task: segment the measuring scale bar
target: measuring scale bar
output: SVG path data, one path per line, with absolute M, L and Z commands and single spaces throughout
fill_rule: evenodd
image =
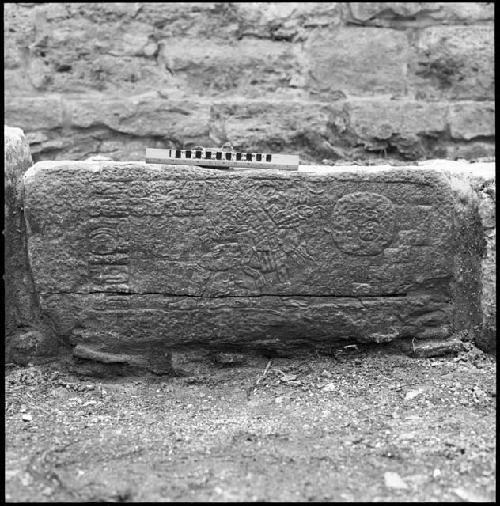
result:
M 203 167 L 224 168 L 246 168 L 269 169 L 298 170 L 299 164 L 299 155 L 293 155 L 276 154 L 258 153 L 252 153 L 207 149 L 180 150 L 170 149 L 158 149 L 146 148 L 146 163 L 158 164 L 185 165 L 194 165 Z

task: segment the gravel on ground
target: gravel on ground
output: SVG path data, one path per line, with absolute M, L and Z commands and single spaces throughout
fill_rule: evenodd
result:
M 473 348 L 454 357 L 416 359 L 398 353 L 348 346 L 331 356 L 305 355 L 300 359 L 222 356 L 217 360 L 183 364 L 184 373 L 176 376 L 104 378 L 99 379 L 73 374 L 59 364 L 8 366 L 6 375 L 6 498 L 7 502 L 32 501 L 384 501 L 493 501 L 495 497 L 496 397 L 496 359 Z

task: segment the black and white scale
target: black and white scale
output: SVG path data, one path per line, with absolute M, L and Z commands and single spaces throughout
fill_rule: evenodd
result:
M 225 145 L 221 148 L 206 148 L 198 146 L 192 149 L 160 149 L 146 148 L 146 163 L 157 164 L 180 165 L 188 165 L 220 169 L 243 168 L 270 169 L 291 170 L 298 170 L 299 164 L 299 155 L 278 154 L 257 152 L 244 152 L 236 151 L 229 145 Z

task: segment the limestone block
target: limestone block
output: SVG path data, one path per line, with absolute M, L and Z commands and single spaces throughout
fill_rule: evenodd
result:
M 378 20 L 380 24 L 381 20 L 395 19 L 403 19 L 415 17 L 425 9 L 425 3 L 419 2 L 358 2 L 350 2 L 348 5 L 351 20 L 361 23 L 366 23 L 370 21 Z
M 163 99 L 156 94 L 147 94 L 125 99 L 115 97 L 102 100 L 96 100 L 88 98 L 68 100 L 66 106 L 68 121 L 71 127 L 93 129 L 103 127 L 110 130 L 124 134 L 133 134 L 137 136 L 163 136 L 167 138 L 181 138 L 187 143 L 191 138 L 197 141 L 207 140 L 208 132 L 209 106 L 201 102 L 194 102 L 189 100 Z
M 16 97 L 10 94 L 5 97 L 5 118 L 12 124 L 18 125 L 27 132 L 60 128 L 63 126 L 63 111 L 62 102 L 60 98 L 52 96 L 36 97 Z
M 120 90 L 128 92 L 151 89 L 153 84 L 160 86 L 164 84 L 164 75 L 152 57 L 156 50 L 156 45 L 150 38 L 154 31 L 154 26 L 133 20 L 134 9 L 111 3 L 108 8 L 100 6 L 101 14 L 105 11 L 105 16 L 100 18 L 98 22 L 85 14 L 94 10 L 98 4 L 47 4 L 28 8 L 13 4 L 8 7 L 9 29 L 6 35 L 9 58 L 13 60 L 11 66 L 18 71 L 8 73 L 9 84 L 20 83 L 25 91 L 30 92 L 25 87 L 27 78 L 32 91 L 57 92 L 86 92 L 90 90 Z M 28 29 L 22 25 L 18 29 L 15 20 L 23 13 Z
M 495 158 L 495 144 L 487 141 L 474 141 L 459 143 L 453 141 L 444 142 L 438 149 L 440 156 L 449 160 L 459 160 L 463 159 L 468 160 L 473 160 L 473 161 L 484 158 Z
M 145 2 L 140 4 L 134 17 L 138 21 L 153 25 L 160 38 L 170 37 L 217 38 L 221 39 L 236 38 L 239 28 L 234 6 L 228 2 Z
M 9 3 L 4 6 L 4 62 L 5 70 L 14 69 L 21 67 L 22 61 L 22 49 L 28 47 L 34 36 L 34 10 L 27 8 L 23 8 L 15 3 Z
M 169 74 L 165 89 L 174 88 L 200 96 L 226 95 L 236 93 L 250 98 L 278 92 L 283 93 L 300 81 L 302 69 L 300 68 L 298 50 L 295 46 L 286 42 L 254 39 L 245 39 L 237 41 L 214 41 L 210 39 L 188 39 L 184 37 L 179 39 L 163 39 L 158 44 L 158 61 L 163 70 Z
M 362 160 L 372 157 L 390 157 L 411 160 L 441 157 L 474 159 L 494 155 L 494 103 L 466 101 L 456 103 L 442 102 L 429 103 L 413 100 L 392 100 L 384 98 L 338 100 L 327 104 L 324 100 L 248 99 L 230 97 L 223 100 L 160 95 L 155 92 L 132 97 L 112 97 L 105 95 L 68 97 L 64 100 L 52 97 L 18 98 L 8 97 L 6 101 L 6 119 L 16 123 L 26 130 L 32 153 L 36 159 L 83 159 L 99 154 L 118 160 L 144 160 L 144 147 L 168 148 L 177 146 L 220 145 L 229 140 L 235 146 L 251 150 L 298 153 L 304 163 L 343 159 Z
M 247 2 L 233 3 L 239 28 L 240 36 L 267 38 L 275 40 L 284 40 L 295 41 L 308 39 L 309 31 L 321 27 L 331 27 L 340 25 L 342 18 L 342 3 L 336 2 Z
M 418 38 L 416 62 L 414 69 L 414 85 L 417 98 L 432 100 L 446 98 L 454 99 L 489 100 L 494 100 L 494 38 L 493 25 L 475 25 L 473 26 L 436 26 L 423 29 Z
M 495 103 L 488 101 L 483 102 L 469 101 L 467 102 L 459 102 L 450 106 L 449 124 L 451 136 L 456 139 L 464 139 L 468 141 L 478 137 L 495 137 Z
M 370 101 L 362 100 L 350 100 L 347 107 L 349 118 L 349 130 L 354 134 L 356 139 L 374 143 L 388 141 L 407 140 L 418 144 L 420 134 L 431 134 L 445 131 L 447 126 L 448 104 L 444 103 L 427 103 L 405 100 L 397 101 L 385 99 L 375 99 Z M 417 155 L 409 158 L 422 158 Z
M 430 158 L 442 147 L 439 142 L 428 142 L 446 134 L 448 129 L 449 104 L 445 102 L 432 103 L 410 100 L 373 99 L 352 99 L 327 103 L 320 101 L 278 101 L 256 100 L 252 101 L 234 100 L 215 102 L 211 109 L 210 128 L 210 138 L 219 143 L 229 140 L 235 145 L 277 152 L 283 150 L 300 153 L 302 162 L 329 159 L 366 159 L 370 153 L 389 154 L 410 160 Z
M 226 100 L 221 102 L 217 101 L 211 106 L 210 117 L 210 136 L 217 144 L 221 144 L 228 140 L 235 146 L 244 146 L 248 149 L 259 149 L 279 152 L 286 149 L 291 153 L 296 152 L 299 146 L 303 148 L 303 156 L 308 152 L 315 152 L 316 156 L 325 158 L 334 155 L 334 151 L 329 143 L 332 139 L 329 123 L 334 118 L 343 116 L 343 103 L 327 104 L 321 102 L 249 100 Z
M 284 42 L 251 38 L 240 40 L 236 33 L 238 25 L 233 19 L 232 40 L 222 39 L 218 35 L 234 16 L 233 9 L 221 9 L 226 13 L 220 18 L 216 9 L 188 4 L 180 9 L 174 4 L 160 4 L 162 11 L 144 4 L 135 9 L 118 5 L 111 9 L 98 4 L 76 5 L 45 4 L 35 9 L 9 7 L 10 19 L 15 14 L 30 11 L 31 35 L 23 40 L 15 34 L 6 36 L 9 46 L 7 82 L 10 88 L 19 90 L 19 84 L 26 95 L 33 91 L 83 93 L 91 90 L 110 93 L 118 92 L 134 94 L 155 90 L 182 90 L 183 94 L 212 95 L 234 89 L 250 96 L 283 89 L 300 80 L 294 64 L 296 47 Z M 183 24 L 187 24 L 191 17 L 198 29 L 191 38 L 184 28 L 179 34 L 175 28 L 177 15 L 185 18 Z M 202 15 L 209 16 L 210 24 L 220 23 L 203 38 L 198 31 L 207 29 L 207 19 L 199 20 Z M 147 15 L 151 8 L 157 13 L 157 19 Z M 165 30 L 159 29 L 159 23 L 165 23 Z M 11 19 L 9 27 L 15 24 Z
M 349 2 L 345 11 L 346 17 L 349 22 L 363 25 L 401 28 L 406 27 L 423 27 L 438 24 L 468 24 L 494 20 L 494 8 L 492 2 L 363 2 Z
M 305 46 L 306 57 L 310 63 L 308 86 L 312 92 L 337 96 L 371 96 L 380 94 L 397 97 L 406 95 L 406 68 L 411 53 L 407 37 L 403 32 L 381 28 L 367 28 L 340 27 L 336 29 L 316 30 L 308 39 Z
M 141 354 L 146 349 L 159 349 L 166 356 L 171 349 L 205 347 L 293 351 L 309 343 L 323 349 L 342 342 L 386 342 L 402 338 L 447 338 L 455 329 L 457 272 L 455 259 L 462 236 L 456 237 L 456 202 L 448 179 L 437 170 L 399 167 L 365 168 L 320 168 L 304 166 L 297 173 L 247 170 L 241 172 L 114 162 L 39 162 L 24 176 L 29 259 L 44 314 L 51 319 L 58 334 L 70 340 L 73 346 L 115 356 Z

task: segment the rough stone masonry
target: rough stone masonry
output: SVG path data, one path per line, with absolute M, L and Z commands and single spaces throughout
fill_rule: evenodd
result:
M 494 155 L 495 124 L 494 119 L 494 2 L 204 2 L 51 2 L 47 3 L 5 3 L 5 122 L 24 129 L 35 160 L 82 160 L 98 154 L 117 160 L 143 160 L 144 147 L 169 148 L 219 145 L 229 140 L 239 150 L 298 153 L 305 164 L 387 158 L 405 160 L 477 158 Z
M 25 211 L 30 266 L 42 311 L 52 323 L 57 335 L 73 347 L 76 356 L 111 362 L 132 361 L 131 357 L 167 354 L 173 350 L 201 348 L 263 350 L 291 353 L 307 345 L 326 348 L 343 343 L 446 338 L 463 329 L 481 332 L 482 318 L 481 260 L 484 252 L 483 229 L 478 210 L 478 197 L 462 173 L 454 174 L 453 163 L 442 161 L 440 167 L 324 167 L 302 166 L 300 172 L 262 171 L 228 171 L 122 162 L 38 162 L 24 175 Z

